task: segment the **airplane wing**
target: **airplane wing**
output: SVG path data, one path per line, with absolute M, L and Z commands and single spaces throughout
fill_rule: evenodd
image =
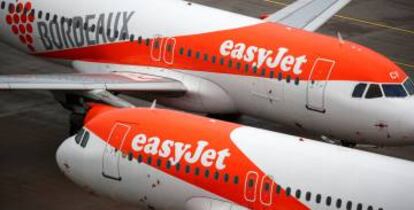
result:
M 279 23 L 293 27 L 303 29 L 309 31 L 315 31 L 330 19 L 334 15 L 340 10 L 348 4 L 352 0 L 297 0 L 297 1 L 275 13 L 269 16 L 266 20 L 270 22 L 275 22 Z
M 0 77 L 0 90 L 47 90 L 56 91 L 60 90 L 71 91 L 88 91 L 95 90 L 118 91 L 134 91 L 157 92 L 166 92 L 183 93 L 186 91 L 186 87 L 179 81 L 168 78 L 161 77 L 150 75 L 134 73 L 124 73 L 118 72 L 116 73 L 77 73 L 55 74 L 6 75 Z

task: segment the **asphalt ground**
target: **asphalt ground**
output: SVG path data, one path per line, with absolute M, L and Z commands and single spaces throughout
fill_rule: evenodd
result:
M 1 92 L 0 97 L 0 209 L 37 209 L 41 210 L 56 209 L 80 210 L 87 209 L 108 209 L 127 210 L 136 208 L 114 201 L 87 193 L 67 179 L 59 170 L 55 161 L 55 153 L 58 146 L 67 136 L 68 131 L 69 113 L 56 103 L 50 93 L 38 91 L 28 92 Z M 322 27 L 318 32 L 335 36 L 339 31 L 345 39 L 353 41 L 371 48 L 385 55 L 395 61 L 412 76 L 414 75 L 414 0 L 355 0 Z M 25 55 L 5 45 L 0 43 L 0 74 L 63 72 L 69 72 L 70 69 Z M 289 0 L 192 0 L 195 2 L 255 17 L 277 11 L 293 1 Z M 371 151 L 414 161 L 414 147 L 388 147 L 386 148 L 370 148 Z M 277 131 L 296 132 L 291 130 L 283 130 L 279 125 L 247 117 L 241 117 L 240 123 Z

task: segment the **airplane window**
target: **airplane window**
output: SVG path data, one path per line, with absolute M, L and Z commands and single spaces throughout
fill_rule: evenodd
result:
M 363 83 L 358 84 L 356 85 L 352 94 L 352 97 L 355 98 L 361 98 L 363 96 L 363 92 L 364 93 L 367 86 L 367 84 Z
M 228 65 L 229 68 L 232 68 L 233 65 L 233 61 L 231 60 L 229 60 Z
M 57 21 L 58 17 L 56 14 L 53 16 L 53 21 Z
M 289 74 L 286 79 L 286 82 L 289 83 L 290 83 L 291 79 L 291 76 Z
M 306 201 L 310 201 L 311 199 L 311 193 L 309 192 L 307 192 L 305 197 L 306 199 Z
M 263 187 L 266 192 L 268 192 L 270 189 L 270 184 L 269 183 L 265 183 L 265 185 Z
M 154 48 L 157 49 L 159 48 L 159 40 L 155 40 L 154 44 Z
M 257 72 L 257 66 L 253 66 L 253 73 L 256 74 Z
M 41 19 L 42 17 L 42 11 L 39 11 L 38 14 L 38 18 Z
M 204 174 L 206 178 L 208 178 L 210 173 L 208 169 L 206 171 L 205 169 L 205 174 Z
M 196 52 L 196 59 L 199 59 L 201 55 L 200 56 L 200 52 Z
M 132 33 L 130 36 L 130 42 L 133 42 L 135 38 L 135 37 Z
M 329 206 L 331 205 L 332 200 L 330 196 L 329 195 L 326 199 L 326 205 Z
M 143 43 L 142 42 L 142 36 L 139 36 L 137 42 L 139 44 Z
M 213 64 L 216 63 L 216 56 L 212 56 L 212 60 L 211 61 Z
M 382 97 L 382 92 L 380 86 L 376 84 L 371 84 L 366 94 L 365 98 L 370 99 L 374 98 L 378 98 Z
M 89 140 L 90 135 L 89 132 L 85 132 L 84 136 L 83 137 L 82 141 L 80 145 L 81 145 L 81 147 L 85 148 Z
M 1 4 L 1 9 L 4 9 L 5 7 L 5 2 L 3 0 Z
M 372 206 L 368 206 L 367 210 L 373 210 L 373 207 Z
M 236 65 L 237 70 L 240 70 L 241 68 L 241 63 L 239 61 Z
M 92 31 L 90 32 L 95 32 L 95 30 L 96 26 L 93 24 L 90 29 Z
M 235 176 L 233 180 L 234 184 L 238 184 L 239 182 L 239 177 L 237 176 Z
M 181 55 L 185 54 L 184 53 L 184 48 L 180 48 L 179 53 Z
M 290 196 L 291 194 L 291 189 L 292 188 L 288 187 L 286 189 L 286 196 Z
M 296 198 L 299 199 L 300 199 L 301 195 L 301 191 L 298 189 L 295 194 Z
M 227 182 L 228 182 L 229 178 L 229 175 L 226 173 L 224 176 L 224 181 Z
M 72 21 L 73 23 L 72 19 L 68 19 L 68 26 L 71 27 L 72 25 Z
M 115 30 L 114 32 L 114 36 L 116 39 L 119 35 L 119 31 Z
M 352 208 L 352 202 L 350 201 L 348 201 L 346 205 L 346 209 L 349 210 L 353 209 Z
M 220 64 L 223 65 L 224 65 L 224 58 L 221 58 L 220 60 Z
M 172 50 L 172 46 L 173 45 L 169 44 L 167 46 L 167 52 L 171 52 Z
M 281 186 L 279 185 L 277 185 L 276 190 L 276 194 L 280 194 L 281 190 Z
M 197 167 L 195 170 L 195 174 L 197 177 L 200 173 L 200 169 Z
M 84 30 L 86 30 L 87 32 L 88 28 L 88 23 L 86 21 L 84 24 Z
M 271 71 L 269 76 L 270 78 L 274 78 L 274 71 Z
M 127 33 L 122 33 L 122 40 L 126 40 L 127 38 Z
M 191 172 L 191 170 L 190 165 L 187 165 L 185 171 L 187 174 Z
M 61 24 L 63 24 L 66 20 L 66 18 L 62 16 L 60 20 Z
M 179 171 L 180 169 L 180 163 L 177 163 L 175 166 L 176 170 Z
M 192 56 L 192 50 L 190 48 L 187 52 L 187 56 L 190 57 Z
M 208 58 L 208 54 L 204 54 L 204 61 L 208 61 L 209 59 Z
M 111 32 L 111 29 L 108 28 L 107 30 L 107 34 L 105 35 L 110 36 Z
M 341 199 L 337 199 L 336 203 L 336 207 L 339 208 L 341 208 L 342 204 L 342 200 Z
M 279 72 L 278 75 L 278 80 L 281 81 L 283 77 L 282 72 Z
M 128 160 L 131 161 L 132 161 L 133 157 L 133 154 L 130 152 L 128 155 Z
M 253 179 L 249 179 L 248 183 L 248 187 L 251 188 L 254 186 L 254 180 Z
M 150 39 L 148 37 L 145 41 L 145 45 L 148 46 L 149 46 L 150 43 Z
M 249 64 L 246 64 L 245 67 L 245 72 L 247 73 L 249 69 Z
M 407 79 L 405 83 L 404 82 L 404 86 L 410 95 L 413 95 L 414 93 L 414 84 L 412 80 L 411 79 Z
M 214 179 L 217 180 L 219 179 L 219 172 L 216 171 L 214 174 Z
M 362 210 L 362 204 L 360 202 L 357 206 L 357 210 Z
M 295 81 L 295 85 L 299 85 L 300 79 L 299 81 L 299 77 L 296 77 Z
M 397 85 L 391 84 L 383 84 L 382 86 L 384 93 L 385 96 L 388 97 L 406 97 L 407 95 L 407 94 L 403 86 L 398 84 Z
M 78 145 L 79 144 L 82 138 L 85 131 L 84 129 L 81 129 L 77 134 L 75 137 L 75 141 Z
M 150 166 L 152 163 L 152 157 L 150 155 L 147 159 L 147 162 Z
M 48 14 L 47 12 L 45 17 L 46 19 L 47 22 L 49 20 L 50 16 L 49 12 Z
M 261 76 L 265 76 L 266 72 L 266 70 L 267 69 L 263 68 L 261 74 Z
M 320 194 L 317 194 L 316 199 L 316 203 L 320 204 L 318 203 L 320 203 L 322 198 Z
M 137 159 L 138 163 L 142 163 L 143 158 L 141 154 L 140 153 Z
M 157 167 L 161 167 L 162 163 L 162 160 L 161 159 L 157 159 Z
M 171 163 L 172 162 L 168 161 L 166 163 L 166 168 L 169 169 L 171 168 Z

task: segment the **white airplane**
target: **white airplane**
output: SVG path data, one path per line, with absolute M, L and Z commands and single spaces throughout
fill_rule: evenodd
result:
M 304 209 L 361 210 L 412 210 L 414 205 L 414 163 L 407 161 L 328 144 L 292 136 L 210 119 L 185 113 L 153 108 L 114 108 L 95 104 L 87 116 L 85 127 L 76 135 L 63 142 L 56 153 L 57 162 L 63 173 L 80 186 L 91 192 L 148 209 L 211 210 L 271 209 L 298 210 Z
M 156 99 L 161 103 L 188 111 L 215 114 L 245 114 L 269 120 L 332 139 L 341 140 L 344 145 L 352 145 L 356 143 L 383 145 L 406 145 L 414 143 L 414 120 L 413 104 L 414 84 L 405 72 L 387 58 L 360 45 L 343 40 L 340 36 L 336 39 L 313 32 L 351 0 L 300 0 L 264 19 L 258 19 L 211 8 L 180 0 L 125 0 L 119 1 L 107 0 L 93 1 L 74 0 L 70 1 L 34 0 L 0 0 L 0 39 L 17 48 L 38 57 L 55 60 L 70 66 L 77 71 L 72 74 L 10 75 L 0 77 L 0 89 L 7 90 L 37 89 L 53 91 L 61 103 L 76 114 L 83 114 L 85 110 L 78 110 L 80 98 L 92 99 L 123 107 L 131 106 L 131 102 L 115 96 L 119 93 L 139 98 Z

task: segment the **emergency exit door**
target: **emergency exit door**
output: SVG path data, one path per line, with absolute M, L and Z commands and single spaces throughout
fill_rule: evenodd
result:
M 308 80 L 307 93 L 307 101 L 306 107 L 311 110 L 323 113 L 327 112 L 326 111 L 326 97 L 325 97 L 328 81 L 331 75 L 335 65 L 335 61 L 327 59 L 318 58 L 315 62 L 311 72 Z

